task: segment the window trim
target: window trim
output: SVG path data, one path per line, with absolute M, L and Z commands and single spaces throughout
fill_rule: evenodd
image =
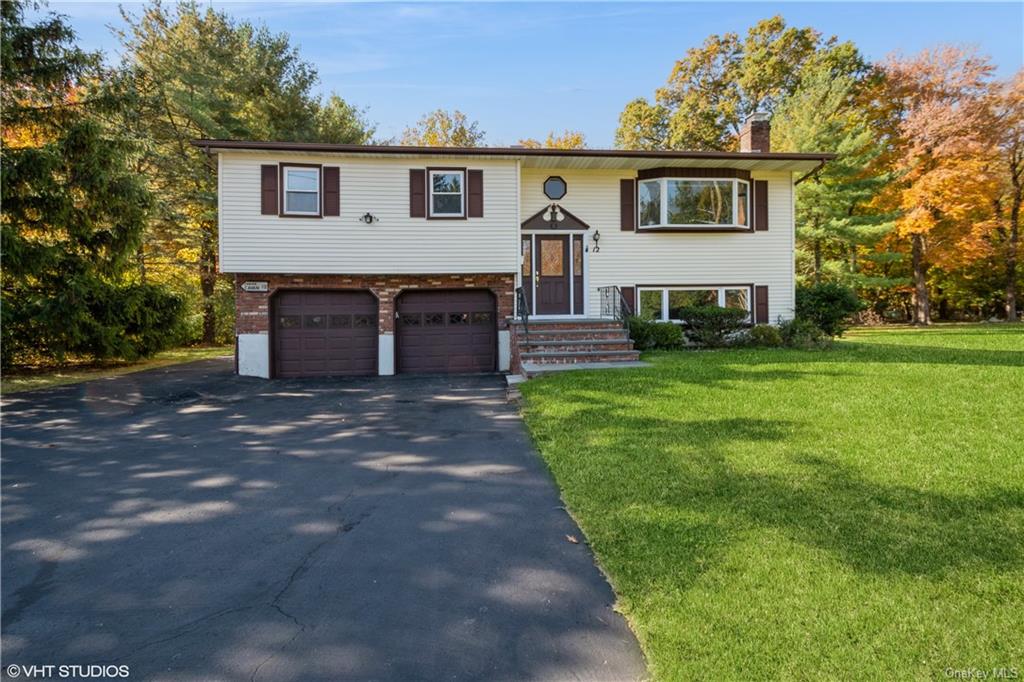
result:
M 707 177 L 685 176 L 679 177 L 666 175 L 652 178 L 638 178 L 636 182 L 636 231 L 685 232 L 753 232 L 754 228 L 751 210 L 753 199 L 752 188 L 754 180 L 737 177 Z M 732 222 L 720 224 L 685 224 L 668 222 L 668 189 L 667 185 L 669 181 L 676 182 L 731 182 L 732 200 Z M 639 195 L 641 184 L 658 182 L 660 199 L 659 222 L 653 225 L 642 225 L 641 220 L 641 204 Z M 746 211 L 747 225 L 739 224 L 737 220 L 739 212 L 738 195 L 739 183 L 744 183 L 746 187 Z
M 660 317 L 652 321 L 659 322 L 668 322 L 681 325 L 685 320 L 668 319 L 668 291 L 679 291 L 718 290 L 718 305 L 725 308 L 725 290 L 747 290 L 747 315 L 746 324 L 753 324 L 755 310 L 754 293 L 754 284 L 748 283 L 733 283 L 731 284 L 673 284 L 669 285 L 649 284 L 638 284 L 634 286 L 635 295 L 636 315 L 641 313 L 641 294 L 645 291 L 660 291 L 662 299 Z
M 426 172 L 426 201 L 427 205 L 426 218 L 430 220 L 466 220 L 468 215 L 468 175 L 466 167 L 427 167 Z M 434 174 L 449 174 L 455 172 L 460 173 L 462 178 L 460 197 L 460 213 L 435 213 L 433 207 L 433 198 L 434 194 L 432 178 Z M 441 195 L 452 195 L 455 193 L 441 193 Z
M 323 171 L 322 164 L 290 163 L 280 163 L 279 168 L 279 185 L 280 191 L 279 216 L 290 218 L 323 218 Z M 287 174 L 290 169 L 301 170 L 316 169 L 318 181 L 317 196 L 317 212 L 286 211 L 288 189 L 287 188 Z M 292 190 L 301 193 L 311 193 L 307 190 Z

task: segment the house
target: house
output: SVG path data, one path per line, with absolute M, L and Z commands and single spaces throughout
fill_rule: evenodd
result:
M 244 141 L 197 140 L 193 143 L 218 159 L 219 267 L 236 278 L 237 372 L 258 377 L 522 370 L 541 363 L 631 360 L 637 356 L 621 326 L 622 309 L 651 319 L 672 320 L 680 306 L 701 302 L 746 309 L 753 323 L 771 323 L 794 315 L 794 184 L 831 158 L 832 154 L 771 153 L 769 121 L 757 114 L 745 124 L 739 152 L 572 150 L 512 148 L 439 148 Z

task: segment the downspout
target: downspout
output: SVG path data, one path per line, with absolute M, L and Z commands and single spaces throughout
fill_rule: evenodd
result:
M 812 176 L 816 175 L 827 162 L 827 160 L 823 158 L 818 165 L 806 174 L 794 182 L 794 186 L 798 185 Z

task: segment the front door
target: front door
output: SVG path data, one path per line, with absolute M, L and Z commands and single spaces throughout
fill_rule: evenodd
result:
M 570 292 L 572 272 L 570 268 L 570 235 L 551 236 L 545 235 L 537 235 L 536 240 L 537 251 L 536 256 L 536 314 L 545 315 L 567 315 L 571 313 L 571 303 Z

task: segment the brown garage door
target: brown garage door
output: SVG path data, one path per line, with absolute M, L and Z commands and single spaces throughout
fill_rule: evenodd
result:
M 369 291 L 291 291 L 281 293 L 276 297 L 274 322 L 275 346 L 275 375 L 281 377 L 372 375 L 377 373 L 378 325 L 378 307 L 376 298 Z
M 494 371 L 496 367 L 496 312 L 493 294 L 484 290 L 461 290 L 457 291 L 425 291 L 405 292 L 397 299 L 396 341 L 399 373 L 465 373 Z

